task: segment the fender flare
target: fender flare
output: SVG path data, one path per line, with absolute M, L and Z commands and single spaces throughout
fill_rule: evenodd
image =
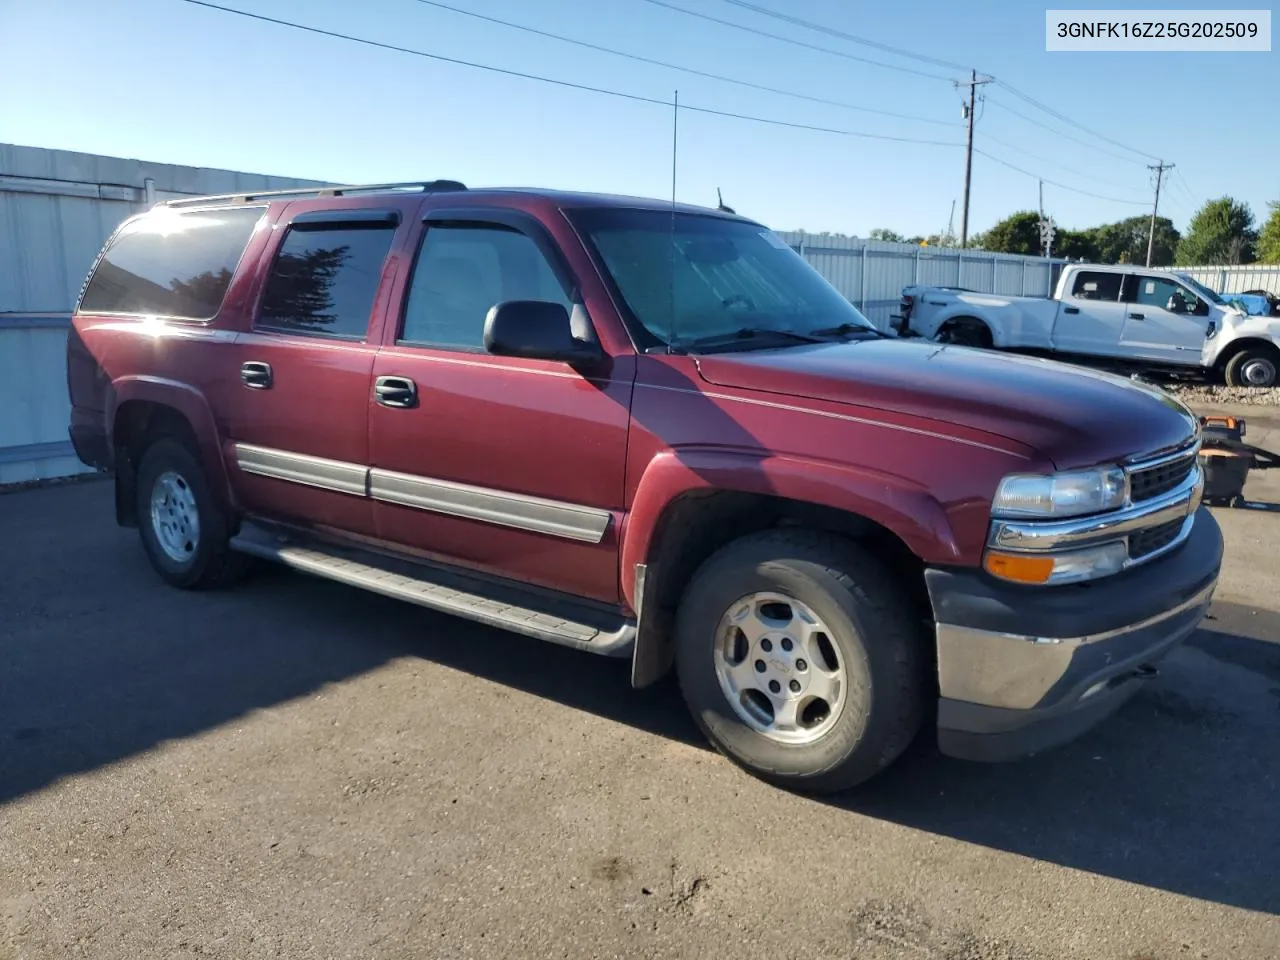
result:
M 211 490 L 227 507 L 235 504 L 219 438 L 219 433 L 211 406 L 204 394 L 192 385 L 167 378 L 151 376 L 122 376 L 112 381 L 106 412 L 108 443 L 114 446 L 115 422 L 119 408 L 131 401 L 144 401 L 174 409 L 186 419 L 197 442 Z
M 865 518 L 889 530 L 922 560 L 944 563 L 958 560 L 962 554 L 942 505 L 920 484 L 900 476 L 864 467 L 855 468 L 816 460 L 783 456 L 762 456 L 759 452 L 718 448 L 665 450 L 650 461 L 640 479 L 621 532 L 621 579 L 625 600 L 637 610 L 633 570 L 652 561 L 655 536 L 667 507 L 688 493 L 722 491 L 781 497 L 838 509 Z

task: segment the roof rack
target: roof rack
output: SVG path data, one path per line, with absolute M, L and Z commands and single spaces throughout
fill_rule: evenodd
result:
M 467 187 L 459 181 L 441 179 L 441 180 L 360 185 L 348 185 L 320 186 L 245 193 L 237 193 L 166 200 L 154 205 L 158 207 L 171 207 L 201 206 L 220 203 L 228 204 L 249 202 L 261 199 L 270 199 L 290 197 L 327 197 L 346 196 L 358 194 L 416 190 L 425 193 L 466 191 Z

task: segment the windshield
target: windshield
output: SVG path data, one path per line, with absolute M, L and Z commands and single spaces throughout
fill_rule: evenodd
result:
M 755 224 L 707 215 L 651 210 L 595 208 L 573 211 L 568 214 L 612 280 L 639 328 L 633 331 L 642 348 L 699 344 L 700 348 L 747 349 L 821 339 L 822 335 L 874 329 L 872 324 L 775 233 Z
M 1207 300 L 1212 303 L 1220 305 L 1224 303 L 1223 299 L 1217 293 L 1198 281 L 1187 275 L 1179 273 L 1174 275 L 1183 282 L 1189 286 Z

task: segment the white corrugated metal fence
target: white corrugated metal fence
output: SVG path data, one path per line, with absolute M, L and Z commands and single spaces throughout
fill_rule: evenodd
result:
M 315 181 L 156 163 L 62 151 L 0 144 L 0 484 L 70 475 L 85 470 L 75 456 L 67 436 L 69 412 L 65 371 L 65 346 L 70 310 L 96 254 L 122 219 L 160 200 L 183 196 L 278 189 L 315 185 Z

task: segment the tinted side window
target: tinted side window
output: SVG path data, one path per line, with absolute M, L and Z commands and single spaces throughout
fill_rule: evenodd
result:
M 255 327 L 284 332 L 360 339 L 365 337 L 382 270 L 394 235 L 393 225 L 342 225 L 292 226 L 283 241 L 269 275 Z
M 467 349 L 482 349 L 484 320 L 491 306 L 510 300 L 542 300 L 560 303 L 571 311 L 572 302 L 536 243 L 524 233 L 496 225 L 447 226 L 435 224 L 427 228 L 410 283 L 400 342 Z
M 1078 299 L 1114 302 L 1119 300 L 1123 274 L 1080 271 L 1076 276 L 1072 289 L 1072 296 Z
M 1133 289 L 1132 300 L 1136 303 L 1165 309 L 1171 297 L 1178 295 L 1180 300 L 1185 294 L 1185 289 L 1178 284 L 1168 279 L 1145 276 L 1136 276 L 1133 281 Z
M 101 258 L 81 297 L 80 311 L 87 313 L 122 313 L 208 321 L 217 314 L 254 227 L 263 214 L 262 207 L 180 213 L 162 207 L 124 226 Z

